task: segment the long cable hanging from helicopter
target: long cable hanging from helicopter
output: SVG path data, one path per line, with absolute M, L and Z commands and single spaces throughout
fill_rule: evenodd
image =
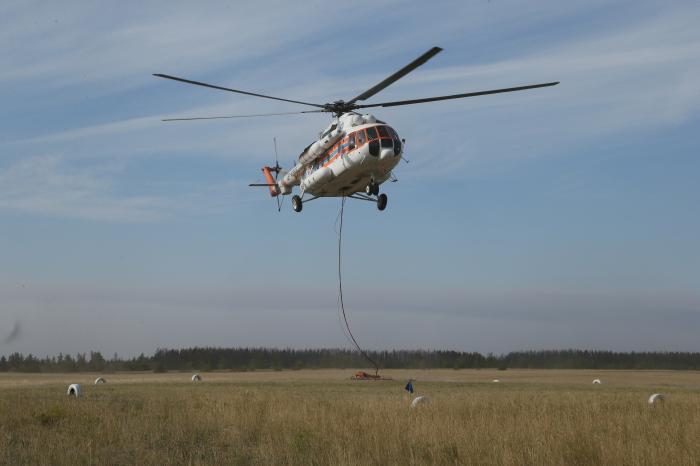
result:
M 342 240 L 344 212 L 346 197 L 342 195 L 341 202 L 341 206 L 339 214 L 338 243 L 337 269 L 338 281 L 338 295 L 339 305 L 342 315 L 344 325 L 343 330 L 348 332 L 345 334 L 354 345 L 362 356 L 374 366 L 375 370 L 375 376 L 378 376 L 379 366 L 377 362 L 369 356 L 365 350 L 360 346 L 352 332 L 348 321 L 344 303 L 342 280 Z
M 403 142 L 393 128 L 369 114 L 360 114 L 364 109 L 380 107 L 386 108 L 536 89 L 558 85 L 558 81 L 481 91 L 406 100 L 371 103 L 364 102 L 427 62 L 443 50 L 439 47 L 433 47 L 416 59 L 383 80 L 348 101 L 338 100 L 321 104 L 271 96 L 207 83 L 164 74 L 154 74 L 154 76 L 197 86 L 250 96 L 301 105 L 314 108 L 305 111 L 241 115 L 167 118 L 162 121 L 208 120 L 321 113 L 332 114 L 334 118 L 330 125 L 319 134 L 319 138 L 304 149 L 298 159 L 288 171 L 283 170 L 278 163 L 277 150 L 275 138 L 275 166 L 261 168 L 266 182 L 249 184 L 253 186 L 268 187 L 271 197 L 277 197 L 277 210 L 281 210 L 282 205 L 279 196 L 291 195 L 292 209 L 301 213 L 303 204 L 319 198 L 342 197 L 339 215 L 340 225 L 338 233 L 338 297 L 344 332 L 355 347 L 375 368 L 375 377 L 379 366 L 358 343 L 350 328 L 343 299 L 342 276 L 342 234 L 344 209 L 346 198 L 358 199 L 375 203 L 381 212 L 387 205 L 387 193 L 379 194 L 379 185 L 387 181 L 396 181 L 393 170 L 401 159 L 408 163 L 403 154 Z M 301 190 L 301 196 L 292 193 L 296 186 Z M 311 198 L 303 199 L 307 193 Z

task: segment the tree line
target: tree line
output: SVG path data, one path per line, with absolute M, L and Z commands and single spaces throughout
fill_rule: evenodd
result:
M 158 372 L 192 370 L 232 370 L 237 371 L 338 368 L 365 368 L 371 365 L 357 352 L 345 349 L 292 349 L 195 347 L 183 349 L 159 349 L 151 356 L 141 355 L 125 359 L 115 354 L 107 360 L 100 352 L 80 353 L 74 356 L 67 354 L 43 358 L 15 353 L 0 357 L 0 372 L 88 372 L 153 371 Z M 622 352 L 568 349 L 559 350 L 518 351 L 500 355 L 438 350 L 410 350 L 368 351 L 368 355 L 386 369 L 418 369 L 441 368 L 463 369 L 496 368 L 504 370 L 510 368 L 551 369 L 645 369 L 700 370 L 700 352 Z

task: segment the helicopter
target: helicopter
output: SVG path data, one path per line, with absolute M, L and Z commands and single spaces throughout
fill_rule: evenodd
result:
M 261 167 L 266 182 L 249 184 L 254 187 L 267 187 L 272 197 L 277 198 L 278 211 L 282 209 L 279 196 L 292 195 L 292 207 L 295 212 L 301 212 L 304 204 L 322 197 L 344 197 L 376 203 L 378 210 L 382 211 L 387 207 L 388 198 L 385 193 L 380 193 L 380 185 L 389 180 L 396 181 L 392 171 L 403 157 L 405 142 L 391 126 L 371 114 L 357 112 L 372 107 L 392 107 L 534 89 L 558 85 L 559 81 L 482 91 L 407 100 L 373 103 L 362 103 L 425 63 L 443 50 L 440 46 L 432 48 L 382 81 L 348 101 L 340 100 L 323 104 L 312 103 L 260 94 L 191 80 L 164 74 L 154 74 L 154 76 L 199 86 L 251 96 L 315 107 L 315 110 L 264 114 L 162 119 L 165 121 L 181 121 L 252 117 L 315 113 L 329 113 L 333 115 L 331 123 L 320 132 L 316 140 L 303 149 L 294 166 L 288 170 L 284 170 L 277 161 L 277 148 L 275 139 L 275 165 Z M 301 195 L 294 194 L 292 189 L 298 185 Z

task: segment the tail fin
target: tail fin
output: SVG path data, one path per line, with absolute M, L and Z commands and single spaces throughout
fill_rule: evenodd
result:
M 280 192 L 279 188 L 275 179 L 272 175 L 273 168 L 266 166 L 265 165 L 262 169 L 264 175 L 270 191 L 271 196 L 274 197 L 279 196 Z

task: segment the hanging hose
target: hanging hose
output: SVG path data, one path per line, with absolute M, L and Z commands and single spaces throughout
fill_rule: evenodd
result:
M 341 207 L 339 215 L 338 246 L 338 273 L 339 295 L 339 301 L 343 319 L 345 326 L 343 331 L 347 330 L 346 337 L 348 334 L 352 342 L 359 352 L 361 354 L 375 367 L 375 375 L 378 375 L 379 366 L 360 346 L 351 331 L 344 306 L 343 296 L 341 264 L 342 239 L 344 208 L 346 197 L 342 196 Z

